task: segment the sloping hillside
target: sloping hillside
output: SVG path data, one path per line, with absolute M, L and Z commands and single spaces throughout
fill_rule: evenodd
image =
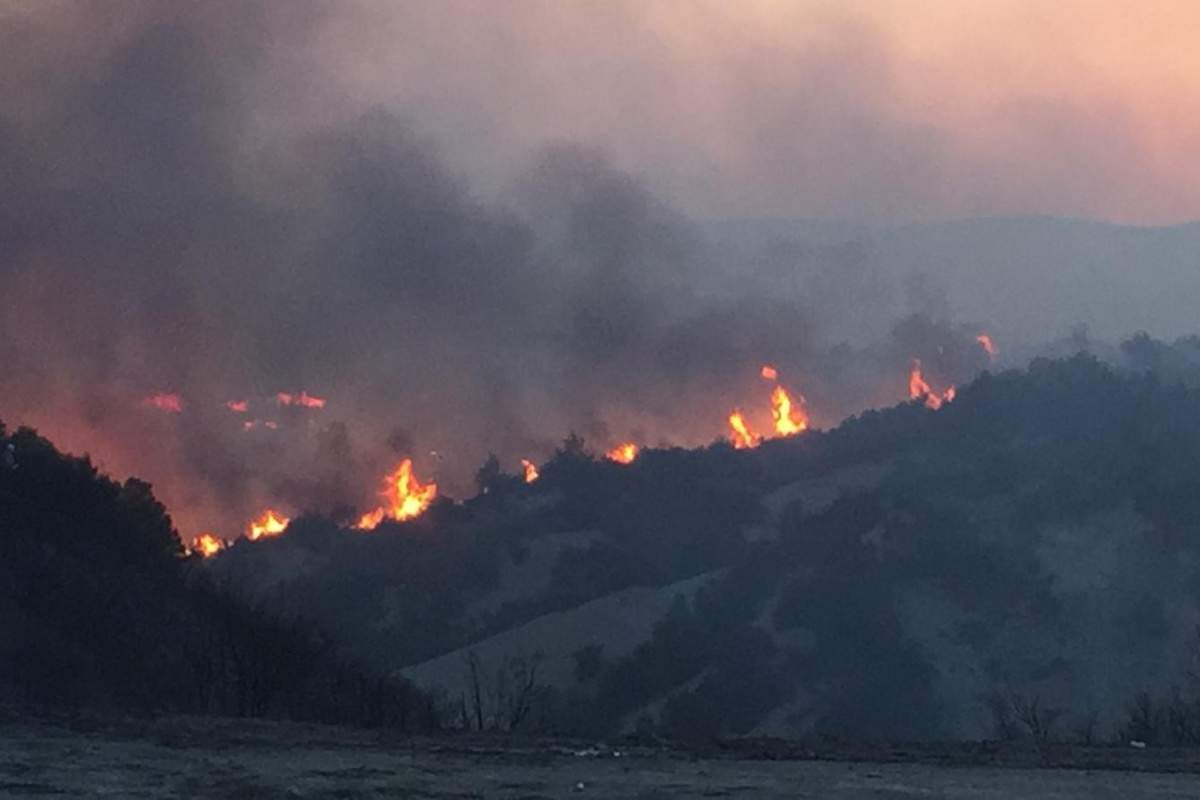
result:
M 832 734 L 877 737 L 979 737 L 1019 731 L 1094 736 L 1130 729 L 1130 704 L 1137 695 L 1190 697 L 1189 661 L 1196 649 L 1200 605 L 1200 393 L 1149 373 L 1124 372 L 1079 355 L 1064 361 L 1036 361 L 1023 371 L 983 375 L 937 412 L 916 402 L 859 416 L 838 427 L 737 452 L 722 442 L 701 450 L 647 450 L 630 466 L 591 457 L 578 439 L 569 440 L 533 484 L 500 475 L 465 505 L 444 503 L 414 522 L 382 527 L 372 535 L 344 532 L 321 520 L 303 520 L 275 542 L 241 542 L 215 560 L 214 571 L 317 617 L 380 667 L 403 672 L 438 693 L 450 716 L 465 725 L 501 724 L 522 683 L 523 724 L 572 731 L 654 730 L 675 736 Z M 264 588 L 255 581 L 285 562 L 306 564 Z M 478 713 L 488 692 L 495 712 Z

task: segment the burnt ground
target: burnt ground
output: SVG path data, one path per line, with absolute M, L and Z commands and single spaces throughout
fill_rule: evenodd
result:
M 1200 798 L 1200 754 L 1106 748 L 1037 750 L 979 745 L 874 748 L 865 749 L 826 743 L 819 747 L 761 741 L 699 751 L 653 746 L 592 745 L 551 741 L 452 738 L 403 739 L 346 729 L 278 723 L 173 718 L 139 722 L 15 721 L 0 722 L 0 797 L 287 798 L 547 798 L 572 797 L 660 799 L 673 798 L 976 798 L 1115 799 Z

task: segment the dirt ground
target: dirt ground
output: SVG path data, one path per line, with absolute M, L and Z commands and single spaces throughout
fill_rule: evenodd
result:
M 821 798 L 826 800 L 924 798 L 1139 800 L 1200 797 L 1200 774 L 995 766 L 947 766 L 928 763 L 871 763 L 848 761 L 750 759 L 742 757 L 701 758 L 676 751 L 647 748 L 628 750 L 548 743 L 486 744 L 430 740 L 397 740 L 334 728 L 266 723 L 161 720 L 153 723 L 89 726 L 20 722 L 0 723 L 0 797 L 233 798 L 339 798 L 607 798 Z

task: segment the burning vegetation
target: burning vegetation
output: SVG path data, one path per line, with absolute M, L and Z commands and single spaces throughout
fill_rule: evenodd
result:
M 268 508 L 255 520 L 249 524 L 246 537 L 253 541 L 262 538 L 278 536 L 284 532 L 291 521 L 288 517 Z
M 727 417 L 728 439 L 736 450 L 755 449 L 766 439 L 796 436 L 810 430 L 810 420 L 804 395 L 790 391 L 780 381 L 780 369 L 770 364 L 763 364 L 759 371 L 761 378 L 774 384 L 769 395 L 770 433 L 766 435 L 755 432 L 741 408 L 734 408 Z M 412 459 L 406 457 L 385 478 L 381 505 L 361 515 L 352 527 L 360 531 L 374 531 L 384 520 L 405 521 L 421 515 L 438 496 L 438 484 L 432 481 L 423 483 L 415 476 Z M 956 391 L 954 385 L 937 392 L 926 379 L 919 359 L 913 359 L 909 378 L 909 399 L 921 399 L 928 408 L 935 410 L 954 399 Z M 269 507 L 248 525 L 245 537 L 251 540 L 280 536 L 287 528 L 290 518 Z M 301 391 L 297 393 L 279 392 L 273 398 L 277 406 L 317 409 L 325 407 L 326 399 Z M 193 539 L 190 551 L 211 558 L 230 544 L 210 533 L 203 533 Z M 638 458 L 641 447 L 632 441 L 625 441 L 603 453 L 606 459 L 618 464 L 628 465 Z M 183 412 L 183 399 L 177 394 L 158 394 L 145 399 L 147 405 L 176 413 Z M 520 461 L 524 483 L 531 484 L 540 478 L 538 464 L 523 457 Z M 240 423 L 243 430 L 249 431 L 259 427 L 278 431 L 280 424 L 273 420 L 245 419 Z M 247 400 L 229 400 L 222 405 L 235 414 L 247 414 L 252 403 Z M 976 341 L 992 357 L 996 351 L 994 343 L 987 334 L 980 334 Z
M 925 379 L 922 372 L 922 367 L 920 359 L 914 359 L 912 365 L 909 378 L 909 395 L 911 400 L 923 399 L 926 407 L 932 410 L 938 410 L 946 403 L 953 401 L 956 395 L 956 389 L 953 385 L 939 393 L 935 391 Z
M 384 479 L 385 487 L 380 494 L 384 498 L 385 504 L 361 516 L 354 528 L 366 531 L 373 530 L 387 518 L 398 522 L 414 518 L 423 513 L 437 497 L 438 487 L 436 483 L 431 482 L 423 484 L 413 475 L 413 467 L 411 459 L 406 458 Z
M 639 451 L 639 446 L 629 441 L 618 445 L 606 453 L 606 458 L 617 463 L 624 464 L 630 464 L 637 458 Z
M 193 539 L 187 552 L 201 555 L 202 557 L 207 558 L 214 556 L 227 546 L 227 542 L 217 537 L 211 533 L 203 533 Z
M 170 413 L 181 413 L 184 408 L 184 402 L 182 396 L 177 393 L 155 393 L 143 399 L 142 404 L 147 407 Z
M 325 407 L 327 401 L 323 398 L 310 395 L 303 390 L 297 394 L 282 392 L 277 393 L 276 400 L 279 406 L 284 407 L 292 406 L 313 409 L 321 409 Z

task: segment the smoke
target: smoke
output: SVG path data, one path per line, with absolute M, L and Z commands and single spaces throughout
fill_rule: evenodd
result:
M 149 477 L 187 534 L 211 527 L 226 535 L 270 502 L 339 515 L 372 506 L 379 479 L 401 454 L 414 456 L 418 474 L 460 494 L 488 450 L 515 471 L 520 457 L 543 457 L 571 429 L 607 446 L 636 433 L 651 441 L 699 444 L 720 436 L 729 407 L 767 404 L 758 365 L 769 360 L 814 404 L 816 422 L 826 425 L 878 398 L 902 398 L 908 359 L 918 354 L 945 377 L 962 378 L 962 352 L 929 350 L 964 338 L 947 321 L 897 328 L 895 352 L 846 343 L 844 320 L 860 315 L 863 330 L 888 330 L 889 288 L 851 252 L 806 254 L 802 285 L 788 293 L 767 291 L 773 275 L 755 265 L 732 266 L 681 213 L 595 148 L 567 143 L 531 146 L 504 182 L 485 189 L 448 166 L 438 115 L 417 102 L 389 107 L 346 97 L 345 30 L 363 8 L 269 2 L 225 7 L 140 5 L 40 3 L 1 12 L 0 198 L 0 394 L 5 422 L 33 424 L 69 449 L 92 452 L 107 469 Z M 279 391 L 306 392 L 329 400 L 325 408 L 279 407 Z M 167 391 L 184 399 L 179 414 L 145 406 L 142 398 Z M 245 414 L 228 408 L 229 401 L 247 402 Z

